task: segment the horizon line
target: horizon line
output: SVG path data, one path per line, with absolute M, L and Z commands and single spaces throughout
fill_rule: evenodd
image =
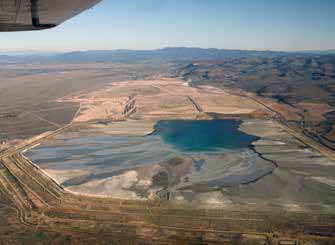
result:
M 287 50 L 265 49 L 247 49 L 225 48 L 221 48 L 211 47 L 203 48 L 205 47 L 187 46 L 165 46 L 165 47 L 146 49 L 129 49 L 125 48 L 105 49 L 80 49 L 58 50 L 0 50 L 0 53 L 55 53 L 66 53 L 77 52 L 100 51 L 154 51 L 166 49 L 175 49 L 179 48 L 190 49 L 216 50 L 239 51 L 243 51 L 266 52 L 282 52 L 286 53 L 309 52 L 326 52 L 335 51 L 335 48 L 327 49 L 314 49 L 292 50 Z

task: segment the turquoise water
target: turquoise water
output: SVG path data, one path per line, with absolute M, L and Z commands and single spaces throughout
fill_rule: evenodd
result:
M 159 187 L 169 188 L 170 193 L 178 193 L 186 199 L 192 198 L 192 193 L 211 191 L 226 186 L 232 186 L 253 181 L 273 171 L 274 166 L 262 159 L 253 151 L 248 148 L 252 142 L 259 138 L 246 134 L 238 130 L 241 121 L 227 120 L 198 121 L 194 120 L 167 120 L 158 122 L 155 127 L 155 133 L 147 136 L 116 136 L 105 134 L 97 134 L 84 130 L 65 132 L 25 152 L 26 156 L 41 168 L 48 172 L 57 179 L 62 186 L 81 193 L 96 194 L 101 194 L 119 198 L 119 193 L 127 192 L 121 195 L 129 195 L 129 191 L 134 192 L 136 196 L 145 198 Z M 149 178 L 153 183 L 147 186 L 141 183 L 147 183 Z M 135 172 L 136 178 L 132 177 Z
M 241 123 L 241 121 L 235 120 L 162 120 L 157 123 L 155 127 L 155 134 L 159 135 L 163 140 L 163 142 L 172 145 L 177 149 L 184 152 L 202 152 L 215 151 L 223 148 L 226 149 L 236 149 L 249 147 L 252 142 L 258 139 L 258 137 L 251 135 L 249 135 L 237 129 Z

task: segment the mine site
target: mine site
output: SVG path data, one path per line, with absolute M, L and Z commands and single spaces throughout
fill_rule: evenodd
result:
M 325 156 L 303 141 L 303 137 L 290 134 L 290 131 L 274 119 L 281 111 L 276 112 L 276 102 L 266 108 L 256 96 L 244 94 L 240 91 L 217 89 L 211 86 L 192 87 L 188 82 L 178 78 L 160 78 L 156 80 L 141 80 L 114 82 L 96 91 L 60 98 L 59 103 L 79 103 L 79 108 L 70 124 L 74 126 L 60 132 L 26 151 L 24 155 L 39 167 L 49 176 L 68 191 L 79 194 L 135 200 L 162 199 L 196 202 L 200 205 L 234 206 L 243 205 L 266 208 L 273 206 L 297 210 L 318 208 L 331 210 L 333 175 L 333 155 Z M 288 191 L 280 183 L 293 183 L 295 188 Z M 255 187 L 258 195 L 245 197 L 246 193 L 251 193 Z M 258 189 L 259 186 L 266 186 L 268 190 Z M 308 185 L 306 192 L 299 192 Z M 279 195 L 285 189 L 284 196 Z M 320 166 L 316 171 L 314 166 Z M 271 192 L 277 192 L 274 197 Z
M 1 135 L 0 166 L 1 203 L 0 211 L 4 218 L 1 222 L 0 235 L 16 243 L 18 231 L 23 239 L 39 240 L 38 236 L 61 242 L 67 239 L 89 243 L 97 242 L 94 234 L 99 233 L 103 239 L 116 241 L 120 244 L 145 242 L 149 239 L 155 244 L 186 243 L 193 241 L 208 244 L 221 244 L 227 242 L 238 244 L 315 244 L 333 241 L 335 194 L 335 154 L 332 145 L 333 122 L 329 120 L 335 108 L 325 90 L 319 97 L 295 97 L 295 101 L 291 101 L 290 90 L 284 91 L 287 78 L 278 77 L 283 84 L 281 90 L 269 92 L 265 87 L 269 84 L 263 74 L 261 92 L 256 83 L 251 88 L 235 81 L 244 80 L 244 72 L 238 72 L 237 66 L 246 71 L 250 61 L 254 70 L 248 71 L 256 77 L 255 58 L 246 53 L 241 57 L 230 58 L 237 64 L 231 69 L 232 60 L 212 63 L 181 61 L 157 62 L 152 58 L 134 63 L 109 61 L 104 63 L 88 61 L 35 64 L 27 64 L 18 58 L 15 64 L 4 63 L 0 70 L 3 82 L 1 86 Z M 282 58 L 282 54 L 272 58 L 260 55 L 257 60 L 261 70 L 265 61 Z M 290 59 L 303 62 L 311 57 L 289 55 Z M 307 77 L 311 71 L 307 70 L 303 75 Z M 315 79 L 308 86 L 315 87 Z M 272 81 L 278 79 L 271 73 Z

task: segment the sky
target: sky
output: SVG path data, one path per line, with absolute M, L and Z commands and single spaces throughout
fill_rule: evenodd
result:
M 54 29 L 34 32 L 0 33 L 0 51 L 62 51 L 85 50 L 122 49 L 156 49 L 166 47 L 190 47 L 259 50 L 280 50 L 284 51 L 305 50 L 320 50 L 335 49 L 335 0 L 121 0 L 104 0 L 91 9 L 67 21 Z

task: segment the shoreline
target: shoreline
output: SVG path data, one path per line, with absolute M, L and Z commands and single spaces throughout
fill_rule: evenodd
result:
M 109 195 L 91 194 L 83 192 L 70 190 L 68 187 L 63 187 L 61 183 L 63 183 L 58 181 L 58 178 L 48 173 L 48 171 L 41 168 L 35 163 L 31 161 L 28 157 L 24 155 L 24 152 L 25 152 L 30 149 L 37 146 L 37 144 L 31 147 L 26 149 L 22 151 L 22 155 L 27 159 L 36 167 L 41 170 L 42 173 L 46 175 L 59 185 L 61 188 L 67 191 L 77 193 L 78 195 L 89 196 L 93 196 L 105 198 L 116 198 Z M 249 181 L 242 181 L 241 184 L 243 185 L 247 185 L 248 183 L 252 183 L 257 181 L 268 175 L 272 174 L 273 170 L 271 170 L 253 180 Z M 272 163 L 273 162 L 265 158 L 261 157 L 261 153 L 257 152 L 253 145 L 254 141 L 245 149 L 248 149 L 255 153 L 256 155 L 267 162 L 271 162 Z M 150 129 L 154 130 L 150 133 L 145 135 L 142 135 L 139 137 L 143 137 L 152 135 L 155 131 L 155 123 L 152 123 L 153 127 Z M 226 120 L 232 120 L 240 122 L 238 123 L 240 124 L 236 130 L 244 131 L 240 129 L 241 124 L 243 124 L 244 120 L 240 120 L 228 119 Z M 116 122 L 118 123 L 114 123 L 107 125 L 103 125 L 105 126 L 102 126 L 107 128 L 121 122 Z M 210 151 L 208 152 L 200 152 L 203 154 L 210 154 L 214 153 Z M 225 120 L 223 119 L 218 119 L 213 118 L 209 119 L 205 119 L 208 120 Z M 227 152 L 227 150 L 223 150 L 222 154 L 229 153 L 230 151 Z M 138 124 L 140 124 L 140 122 L 138 121 L 134 121 Z M 125 200 L 127 199 L 118 198 L 116 199 Z M 257 141 L 261 138 L 257 136 Z M 222 187 L 227 187 L 230 185 L 225 185 Z M 90 133 L 88 134 L 94 133 L 94 131 Z M 99 130 L 99 134 L 102 133 Z M 189 153 L 185 153 L 186 156 Z M 77 175 L 73 175 L 73 179 L 75 176 Z M 132 197 L 131 200 L 135 200 Z M 177 120 L 182 120 L 180 119 L 174 119 Z M 157 119 L 156 123 L 159 121 Z M 216 152 L 215 153 L 219 154 L 220 153 Z M 193 119 L 196 120 L 200 120 L 198 119 Z M 113 137 L 113 135 L 110 136 Z

